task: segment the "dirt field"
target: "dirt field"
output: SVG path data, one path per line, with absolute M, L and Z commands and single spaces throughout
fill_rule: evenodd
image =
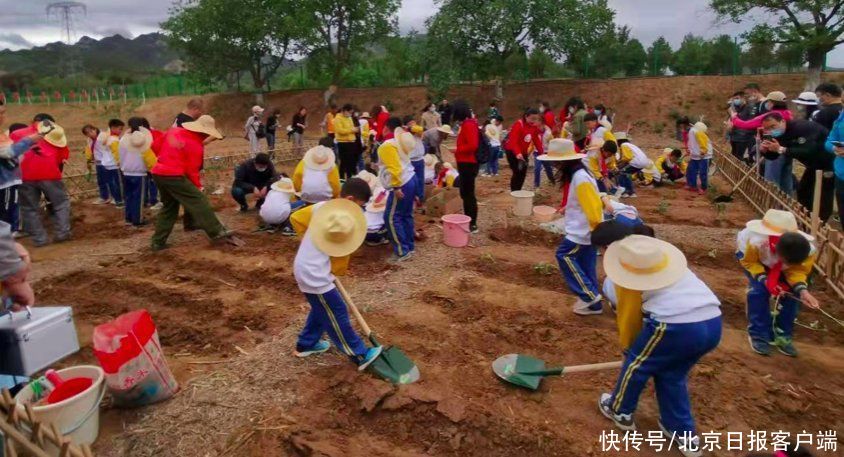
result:
M 127 412 L 105 406 L 96 453 L 106 456 L 419 456 L 581 456 L 602 454 L 598 437 L 612 426 L 596 409 L 597 396 L 612 389 L 616 371 L 548 379 L 536 393 L 509 388 L 494 377 L 489 365 L 497 356 L 517 351 L 567 365 L 620 359 L 613 315 L 578 317 L 570 311 L 575 298 L 568 293 L 556 267 L 544 273 L 540 263 L 555 265 L 554 253 L 559 237 L 541 231 L 534 222 L 510 215 L 509 170 L 497 178 L 479 178 L 481 232 L 465 250 L 444 247 L 438 221 L 416 217 L 429 239 L 419 244 L 416 258 L 400 266 L 388 264 L 389 249 L 364 247 L 354 256 L 350 275 L 343 281 L 382 341 L 402 347 L 421 367 L 422 381 L 399 389 L 358 371 L 335 351 L 302 361 L 291 354 L 308 307 L 291 274 L 297 240 L 253 231 L 256 214 L 239 214 L 227 194 L 230 177 L 219 173 L 205 178 L 226 188 L 224 193 L 211 198 L 225 224 L 241 231 L 248 245 L 240 249 L 210 246 L 201 234 L 175 230 L 171 249 L 153 254 L 147 248 L 152 229 L 124 229 L 120 210 L 82 202 L 74 205 L 74 241 L 33 251 L 40 304 L 72 304 L 85 350 L 65 363 L 94 362 L 89 340 L 94 326 L 127 311 L 144 307 L 152 313 L 172 369 L 181 384 L 180 394 L 165 403 Z M 745 281 L 733 254 L 735 233 L 755 213 L 739 201 L 719 216 L 707 199 L 676 188 L 641 189 L 634 203 L 660 237 L 675 243 L 687 254 L 692 269 L 717 293 L 723 304 L 725 330 L 722 344 L 693 371 L 690 386 L 699 430 L 724 432 L 843 430 L 844 331 L 814 311 L 803 312 L 800 323 L 820 322 L 820 331 L 797 327 L 798 360 L 777 354 L 767 359 L 751 353 L 746 340 L 744 309 Z M 657 430 L 657 411 L 652 388 L 644 392 L 636 420 L 642 430 Z M 650 152 L 667 145 L 650 134 L 636 141 Z M 826 310 L 843 315 L 844 306 L 820 291 Z M 537 201 L 557 204 L 558 190 L 544 186 Z M 645 451 L 626 455 L 658 455 Z

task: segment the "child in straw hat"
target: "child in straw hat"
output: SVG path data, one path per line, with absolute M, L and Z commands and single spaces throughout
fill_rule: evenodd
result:
M 137 227 L 145 225 L 144 216 L 144 209 L 148 192 L 146 188 L 148 172 L 155 166 L 157 159 L 152 150 L 153 136 L 149 129 L 149 123 L 145 118 L 133 117 L 128 120 L 130 131 L 120 139 L 118 146 L 120 167 L 123 178 L 123 186 L 125 201 L 125 223 Z
M 792 341 L 793 329 L 800 302 L 812 308 L 818 308 L 818 301 L 808 290 L 807 279 L 813 268 L 816 252 L 809 235 L 798 231 L 796 219 L 793 214 L 787 211 L 771 209 L 766 212 L 762 220 L 750 220 L 737 237 L 737 256 L 749 281 L 747 296 L 748 333 L 752 351 L 766 356 L 771 354 L 771 343 L 781 352 L 794 358 L 798 355 Z M 777 297 L 777 309 L 773 317 L 770 308 L 770 297 Z
M 563 197 L 561 208 L 565 213 L 565 226 L 566 234 L 556 252 L 556 257 L 561 272 L 569 288 L 578 298 L 573 310 L 576 314 L 583 315 L 598 314 L 602 313 L 601 295 L 599 290 L 596 265 L 597 259 L 597 249 L 590 243 L 591 230 L 603 220 L 602 207 L 596 182 L 581 160 L 587 155 L 575 153 L 574 143 L 567 139 L 554 139 L 549 142 L 547 153 L 539 156 L 536 160 L 555 164 L 558 168 Z
M 690 158 L 686 180 L 688 190 L 697 192 L 702 196 L 708 187 L 708 177 L 709 163 L 713 156 L 713 148 L 712 143 L 707 134 L 708 128 L 705 123 L 699 121 L 692 126 L 688 136 L 688 146 Z M 699 188 L 698 181 L 700 182 Z
M 705 355 L 717 347 L 721 339 L 722 321 L 719 299 L 688 267 L 686 259 L 681 251 L 669 243 L 646 236 L 632 235 L 610 245 L 604 256 L 604 269 L 618 300 L 617 318 L 621 345 L 625 352 L 625 359 L 613 392 L 601 394 L 599 402 L 600 412 L 614 423 L 620 430 L 629 431 L 637 430 L 633 418 L 639 398 L 649 379 L 653 377 L 660 413 L 659 426 L 666 438 L 674 440 L 682 454 L 689 457 L 701 455 L 689 398 L 687 383 L 689 370 Z
M 365 208 L 365 215 L 367 223 L 367 232 L 365 241 L 368 246 L 377 246 L 386 244 L 390 244 L 387 234 L 384 215 L 387 205 L 389 192 L 380 188 L 380 193 L 374 194 Z
M 334 151 L 329 147 L 319 145 L 308 150 L 295 168 L 292 179 L 296 191 L 301 193 L 301 199 L 310 204 L 327 201 L 340 195 L 340 181 L 339 170 L 336 164 Z
M 281 227 L 282 234 L 286 236 L 295 236 L 296 234 L 289 221 L 290 214 L 305 205 L 305 201 L 297 200 L 295 196 L 295 190 L 292 180 L 286 177 L 283 177 L 272 184 L 263 204 L 259 211 L 259 215 L 263 224 L 272 227 Z
M 409 157 L 416 141 L 412 134 L 403 130 L 400 126 L 401 120 L 392 116 L 387 121 L 383 131 L 386 139 L 384 143 L 378 148 L 379 166 L 381 182 L 385 189 L 390 190 L 385 213 L 385 224 L 388 230 L 388 236 L 394 248 L 395 261 L 405 261 L 412 257 L 415 246 L 414 241 L 415 232 L 413 214 L 414 201 L 417 195 L 416 188 L 417 183 L 415 173 Z
M 424 176 L 424 185 L 434 184 L 437 176 L 436 167 L 439 161 L 435 155 L 431 154 L 426 154 L 424 158 L 425 167 Z
M 343 187 L 344 198 L 336 199 L 309 206 L 307 225 L 301 237 L 301 243 L 294 260 L 294 275 L 298 285 L 311 306 L 305 325 L 298 337 L 295 352 L 296 357 L 305 357 L 325 352 L 330 348 L 329 342 L 322 339 L 322 335 L 327 332 L 334 345 L 345 354 L 363 370 L 380 355 L 382 347 L 367 348 L 364 342 L 354 330 L 350 321 L 345 302 L 335 286 L 335 279 L 331 259 L 347 257 L 360 247 L 366 237 L 366 219 L 360 206 L 367 201 L 370 195 L 369 186 L 361 180 L 352 177 Z

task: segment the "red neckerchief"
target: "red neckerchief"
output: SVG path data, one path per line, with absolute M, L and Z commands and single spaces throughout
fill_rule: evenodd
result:
M 606 161 L 606 160 L 602 155 L 600 151 L 598 151 L 599 157 L 598 156 L 601 169 L 602 176 L 607 177 L 608 175 L 608 167 Z
M 395 133 L 391 132 L 383 135 L 383 138 L 384 142 L 385 142 L 390 139 L 394 138 L 394 134 Z
M 562 201 L 560 207 L 560 208 L 564 208 L 567 206 L 567 202 L 568 200 L 571 181 L 567 181 L 562 183 Z
M 770 293 L 778 295 L 782 291 L 782 287 L 780 285 L 780 279 L 782 275 L 783 266 L 783 262 L 780 260 L 769 270 L 766 282 L 766 287 Z M 772 253 L 776 253 L 776 246 L 780 240 L 780 236 L 769 236 L 768 243 L 769 243 L 769 247 Z

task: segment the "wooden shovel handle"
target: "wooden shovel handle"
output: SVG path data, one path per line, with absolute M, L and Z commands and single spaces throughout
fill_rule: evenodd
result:
M 565 374 L 579 372 L 587 372 L 592 371 L 607 370 L 621 367 L 623 365 L 623 361 L 612 361 L 614 362 L 609 362 L 592 364 L 580 365 L 565 367 L 562 374 Z
M 364 333 L 367 337 L 371 336 L 372 332 L 370 328 L 357 308 L 346 290 L 340 281 L 339 278 L 335 278 L 335 284 L 342 297 L 351 311 L 357 321 L 361 327 Z
M 761 153 L 759 158 L 750 169 L 746 171 L 744 175 L 735 183 L 732 190 L 729 195 L 731 195 L 737 191 L 739 186 L 758 168 L 760 164 L 765 158 Z

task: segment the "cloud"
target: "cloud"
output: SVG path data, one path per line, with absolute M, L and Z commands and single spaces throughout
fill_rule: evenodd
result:
M 21 35 L 18 33 L 0 33 L 0 49 L 5 48 L 14 49 L 12 50 L 18 49 L 29 48 L 34 45 Z

